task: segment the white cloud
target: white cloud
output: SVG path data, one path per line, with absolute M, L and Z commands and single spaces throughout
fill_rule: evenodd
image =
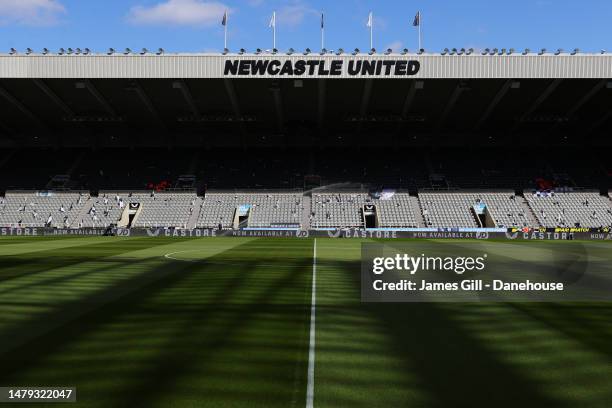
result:
M 0 25 L 15 24 L 42 26 L 57 24 L 60 15 L 66 12 L 65 7 L 57 0 L 0 0 Z
M 211 26 L 216 24 L 220 24 L 223 14 L 229 7 L 222 3 L 216 2 L 207 2 L 200 0 L 168 0 L 150 7 L 140 6 L 136 6 L 131 9 L 128 16 L 128 20 L 134 24 L 153 25 L 180 25 L 203 26 Z
M 277 13 L 277 20 L 278 24 L 293 27 L 300 25 L 306 16 L 311 15 L 315 15 L 319 13 L 318 11 L 301 2 L 297 2 L 293 4 L 287 5 L 280 9 Z

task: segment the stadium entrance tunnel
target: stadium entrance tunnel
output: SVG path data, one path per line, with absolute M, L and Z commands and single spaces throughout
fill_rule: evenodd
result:
M 236 208 L 234 213 L 233 226 L 234 229 L 242 229 L 248 227 L 249 222 L 249 218 L 251 211 L 251 204 L 245 204 L 237 207 Z

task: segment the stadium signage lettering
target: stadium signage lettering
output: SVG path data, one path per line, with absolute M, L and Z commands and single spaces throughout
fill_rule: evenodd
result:
M 242 60 L 225 60 L 224 76 L 285 76 L 289 77 L 312 76 L 324 77 L 329 76 L 340 76 L 344 74 L 351 76 L 414 76 L 420 71 L 420 62 L 415 60 L 382 60 L 370 59 L 345 61 L 341 60 L 317 60 L 313 59 L 287 60 L 264 59 L 254 60 L 240 59 Z
M 35 228 L 1 228 L 0 231 L 0 235 L 5 236 L 37 236 L 39 231 Z

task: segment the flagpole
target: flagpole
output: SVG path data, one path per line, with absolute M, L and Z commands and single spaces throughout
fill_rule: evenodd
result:
M 321 49 L 322 51 L 325 47 L 324 46 L 324 18 L 322 14 L 321 19 Z
M 224 28 L 224 49 L 227 49 L 227 35 L 228 17 L 226 13 L 226 16 Z
M 419 46 L 419 50 L 422 49 L 422 36 L 421 32 L 422 20 L 422 15 L 419 10 L 419 21 L 418 32 L 419 40 L 418 38 Z
M 373 49 L 373 16 L 372 16 L 370 24 L 370 49 Z
M 276 47 L 276 13 L 274 10 L 273 15 L 273 22 L 274 20 L 273 29 L 273 49 L 277 48 Z

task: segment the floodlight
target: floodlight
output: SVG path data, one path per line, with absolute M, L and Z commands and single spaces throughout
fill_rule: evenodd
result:
M 115 52 L 114 48 L 109 48 L 107 52 L 107 55 L 113 55 Z
M 11 55 L 15 55 L 19 52 L 14 48 L 10 48 L 9 54 Z
M 27 49 L 26 47 L 26 55 L 29 55 L 33 53 L 33 50 L 32 49 L 28 47 Z
M 305 55 L 309 55 L 311 53 L 311 49 L 310 48 L 306 48 L 303 53 Z
M 522 53 L 522 55 L 528 55 L 530 53 L 530 49 L 528 48 L 526 48 Z
M 339 48 L 336 52 L 336 55 L 342 55 L 344 52 L 343 48 Z
M 393 51 L 391 48 L 388 48 L 385 52 L 384 54 L 387 55 L 391 54 Z
M 563 49 L 559 48 L 555 53 L 555 55 L 560 55 L 563 51 Z
M 512 55 L 515 51 L 515 50 L 514 48 L 510 48 L 508 51 L 508 55 Z
M 157 55 L 162 55 L 164 54 L 164 50 L 163 48 L 159 48 L 156 54 Z
M 45 55 L 49 54 L 49 50 L 47 48 L 43 48 L 42 53 L 44 55 Z
M 292 48 L 289 48 L 286 53 L 287 55 L 291 55 L 296 51 Z
M 357 48 L 356 47 L 352 53 L 352 55 L 358 55 L 360 52 L 361 51 Z
M 262 53 L 262 50 L 259 48 L 257 48 L 255 52 L 256 55 L 258 55 Z
M 452 48 L 451 51 L 451 53 L 449 54 L 453 55 L 458 53 L 458 50 L 456 48 Z
M 72 52 L 74 52 L 72 48 L 68 48 L 67 50 L 67 54 L 70 55 L 74 53 Z
M 474 49 L 473 48 L 469 48 L 466 53 L 468 55 L 470 55 L 474 53 Z
M 546 53 L 546 49 L 544 48 L 542 48 L 538 54 L 539 55 L 544 55 Z
M 229 49 L 228 48 L 224 48 L 222 52 L 223 55 L 227 55 L 229 53 Z
M 419 55 L 421 55 L 425 53 L 426 52 L 424 48 L 420 48 L 418 52 Z
M 240 55 L 242 55 L 246 53 L 246 50 L 243 48 L 241 48 L 238 53 Z
M 401 52 L 402 55 L 405 55 L 409 53 L 409 50 L 406 48 L 404 48 Z
M 373 55 L 376 54 L 376 50 L 375 48 L 371 48 L 369 52 L 369 55 Z
M 462 48 L 458 51 L 458 55 L 462 55 L 466 53 L 466 49 L 464 48 Z
M 581 52 L 580 51 L 578 48 L 576 48 L 572 51 L 571 55 L 575 55 Z
M 486 55 L 490 53 L 490 49 L 489 48 L 485 48 L 481 53 L 481 55 Z
M 448 48 L 444 48 L 444 49 L 441 53 L 441 55 L 446 55 L 450 52 Z
M 124 55 L 128 55 L 132 53 L 132 50 L 130 48 L 126 48 L 124 51 Z
M 327 49 L 326 48 L 322 48 L 320 52 L 320 55 L 325 55 L 327 53 Z
M 64 55 L 66 52 L 67 51 L 63 48 L 60 48 L 58 52 L 59 55 Z
M 274 55 L 278 53 L 278 50 L 275 48 L 272 49 L 272 54 Z
M 80 55 L 82 51 L 81 50 L 80 48 L 76 48 L 75 51 L 76 54 L 79 55 Z
M 498 49 L 497 48 L 493 48 L 491 51 L 490 55 L 494 55 L 498 53 Z
M 89 48 L 84 48 L 83 53 L 85 55 L 89 55 L 91 52 Z

